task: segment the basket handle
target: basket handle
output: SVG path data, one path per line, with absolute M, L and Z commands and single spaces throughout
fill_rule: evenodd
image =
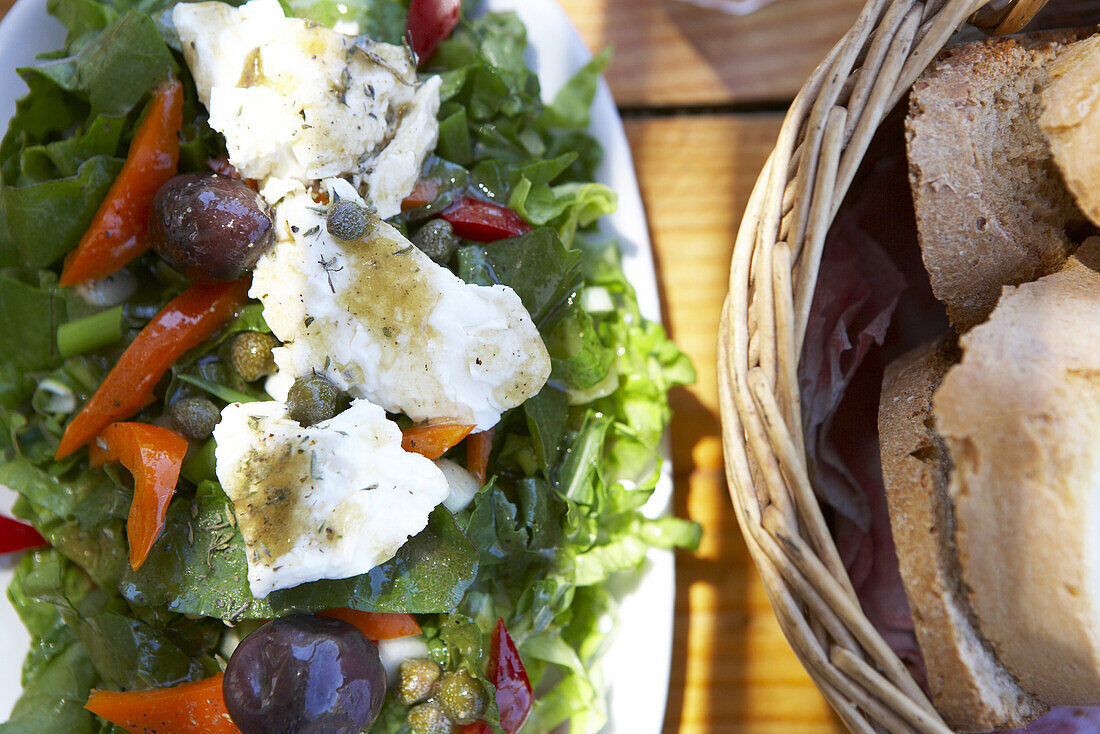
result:
M 1049 0 L 997 0 L 991 2 L 971 16 L 970 23 L 993 35 L 1000 35 L 1014 33 L 1023 29 L 1046 4 Z

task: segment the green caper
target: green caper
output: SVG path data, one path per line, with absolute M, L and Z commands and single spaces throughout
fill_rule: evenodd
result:
M 452 225 L 444 219 L 433 219 L 422 226 L 412 237 L 411 242 L 438 264 L 446 264 L 454 254 L 459 244 L 458 238 L 454 233 Z
M 459 724 L 469 724 L 476 720 L 483 712 L 485 705 L 484 692 L 480 683 L 464 671 L 445 673 L 440 680 L 437 696 L 437 700 L 450 719 Z
M 322 375 L 316 373 L 297 378 L 288 392 L 287 404 L 289 416 L 303 426 L 311 426 L 333 417 L 336 413 L 336 406 L 338 391 L 334 384 Z
M 245 331 L 236 335 L 231 342 L 229 353 L 229 361 L 234 370 L 247 382 L 252 382 L 274 373 L 275 365 L 272 355 L 272 350 L 279 345 L 278 339 L 271 334 L 252 331 Z
M 412 734 L 452 734 L 454 728 L 453 723 L 442 709 L 433 703 L 423 703 L 413 707 L 408 713 L 407 722 Z
M 373 232 L 378 217 L 372 207 L 365 207 L 354 201 L 343 199 L 333 203 L 326 216 L 326 228 L 330 235 L 339 239 L 346 240 L 363 239 Z
M 399 673 L 399 681 L 396 694 L 399 702 L 403 704 L 414 704 L 425 700 L 431 695 L 433 687 L 440 677 L 441 673 L 440 666 L 428 659 L 407 659 L 400 664 Z
M 170 406 L 169 413 L 177 425 L 181 434 L 188 438 L 195 439 L 204 439 L 210 436 L 220 419 L 220 412 L 213 402 L 204 397 L 196 396 L 178 400 Z

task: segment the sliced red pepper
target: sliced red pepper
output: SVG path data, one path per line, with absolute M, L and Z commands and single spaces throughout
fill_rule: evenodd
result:
M 402 430 L 402 448 L 406 451 L 419 454 L 433 460 L 440 458 L 445 452 L 463 440 L 477 426 L 448 421 L 426 425 L 414 426 Z
M 188 448 L 188 440 L 169 429 L 149 424 L 129 422 L 116 422 L 106 427 L 90 445 L 90 460 L 93 467 L 112 461 L 120 461 L 134 476 L 134 494 L 127 521 L 127 534 L 129 542 L 131 567 L 136 570 L 142 565 L 163 527 L 169 503 L 175 492 L 182 464 Z
M 207 679 L 166 688 L 125 692 L 93 690 L 85 706 L 86 709 L 133 734 L 241 734 L 227 712 L 222 691 L 223 674 L 219 673 Z
M 37 547 L 48 545 L 47 541 L 30 525 L 8 517 L 0 515 L 0 554 L 15 552 Z
M 180 152 L 179 133 L 182 122 L 183 89 L 179 81 L 173 78 L 160 85 L 155 91 L 146 113 L 131 143 L 126 161 L 84 235 L 73 252 L 66 258 L 60 281 L 61 286 L 69 286 L 89 280 L 102 278 L 115 272 L 149 248 L 148 230 L 150 213 L 156 193 L 175 173 Z
M 462 734 L 492 734 L 492 730 L 489 724 L 484 721 L 477 721 L 470 724 L 467 724 L 461 727 L 460 732 Z
M 342 620 L 351 624 L 356 627 L 370 640 L 374 641 L 407 637 L 421 634 L 421 629 L 416 621 L 411 615 L 404 613 L 379 613 L 362 611 L 341 607 L 327 610 L 318 613 L 319 615 Z
M 496 689 L 496 700 L 500 715 L 501 726 L 507 734 L 516 734 L 528 716 L 533 705 L 533 690 L 524 666 L 517 649 L 505 626 L 503 619 L 499 619 L 491 642 L 491 652 L 488 668 L 488 677 Z
M 205 340 L 226 322 L 247 300 L 248 278 L 227 283 L 195 284 L 171 301 L 146 326 L 129 346 L 93 396 L 66 428 L 56 453 L 57 460 L 67 456 L 86 443 L 110 423 L 127 418 L 154 400 L 153 389 L 164 374 L 182 355 Z
M 452 224 L 455 233 L 461 237 L 479 242 L 491 242 L 523 234 L 532 230 L 531 225 L 516 212 L 500 205 L 467 196 L 458 198 L 439 215 Z
M 439 183 L 436 179 L 430 178 L 419 178 L 413 189 L 401 202 L 401 209 L 403 213 L 420 207 L 425 206 L 435 200 L 439 192 Z
M 458 23 L 461 7 L 461 0 L 411 0 L 406 26 L 406 33 L 409 37 L 412 49 L 421 63 L 426 62 L 433 55 L 439 44 L 449 36 Z
M 488 462 L 491 451 L 495 428 L 472 434 L 466 438 L 466 448 L 467 454 L 466 458 L 467 470 L 476 477 L 481 485 L 485 484 Z

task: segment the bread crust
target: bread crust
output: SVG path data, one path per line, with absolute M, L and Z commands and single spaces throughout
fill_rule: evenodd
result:
M 1042 88 L 1048 83 L 1047 66 L 1083 31 L 1060 31 L 970 43 L 946 49 L 913 86 L 906 126 L 907 149 L 920 246 L 935 296 L 945 304 L 952 324 L 960 333 L 983 321 L 996 304 L 1002 285 L 1027 282 L 1058 269 L 1074 246 L 1065 233 L 1067 225 L 1085 221 L 1061 179 L 1039 126 Z
M 1079 207 L 1092 223 L 1100 226 L 1100 156 L 1096 155 L 1100 147 L 1100 35 L 1070 45 L 1055 61 L 1050 70 L 1051 81 L 1042 94 L 1043 109 L 1039 123 L 1050 145 L 1052 155 Z
M 1025 688 L 1052 705 L 1100 705 L 1100 480 L 1100 272 L 1100 238 L 1093 238 L 1057 273 L 1018 287 L 1007 287 L 989 321 L 961 337 L 962 361 L 948 371 L 934 398 L 935 421 L 955 464 L 949 485 L 957 520 L 956 545 L 968 598 L 996 655 Z
M 933 426 L 932 397 L 944 374 L 959 356 L 952 334 L 926 343 L 891 363 L 885 371 L 878 419 L 881 459 L 892 530 L 906 594 L 911 608 L 917 640 L 925 661 L 928 684 L 934 705 L 952 730 L 971 732 L 1018 728 L 1045 712 L 1046 706 L 1018 686 L 1014 678 L 1002 668 L 972 625 L 970 608 L 961 585 L 954 545 L 955 521 L 947 491 L 950 463 L 946 451 Z

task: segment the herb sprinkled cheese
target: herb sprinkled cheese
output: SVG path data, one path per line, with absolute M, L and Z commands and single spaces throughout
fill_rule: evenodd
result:
M 208 108 L 210 125 L 225 136 L 230 160 L 243 177 L 262 180 L 272 176 L 307 181 L 347 174 L 370 199 L 384 219 L 399 213 L 401 200 L 412 190 L 426 155 L 434 148 L 438 137 L 439 76 L 419 81 L 409 52 L 403 47 L 348 36 L 297 18 L 285 18 L 277 0 L 253 0 L 238 9 L 220 2 L 178 3 L 172 14 L 185 57 L 195 79 L 199 97 Z
M 272 180 L 271 189 L 281 192 L 282 201 L 276 208 L 276 245 L 256 264 L 250 296 L 263 301 L 266 321 L 285 346 L 273 351 L 278 367 L 293 376 L 322 373 L 342 390 L 418 420 L 449 418 L 487 429 L 496 424 L 501 414 L 539 392 L 550 374 L 549 354 L 532 320 L 516 293 L 505 285 L 481 286 L 464 283 L 446 268 L 438 265 L 389 225 L 379 222 L 366 239 L 346 241 L 330 236 L 325 227 L 325 208 L 317 206 L 303 188 Z M 356 192 L 343 180 L 329 180 L 330 200 L 356 198 Z
M 215 431 L 217 476 L 234 507 L 234 513 L 245 542 L 250 588 L 256 597 L 318 579 L 345 578 L 361 574 L 392 558 L 400 546 L 426 526 L 430 512 L 448 496 L 449 486 L 443 474 L 430 459 L 402 450 L 400 430 L 379 407 L 361 400 L 329 420 L 305 429 L 287 416 L 285 404 L 271 401 L 227 406 Z

